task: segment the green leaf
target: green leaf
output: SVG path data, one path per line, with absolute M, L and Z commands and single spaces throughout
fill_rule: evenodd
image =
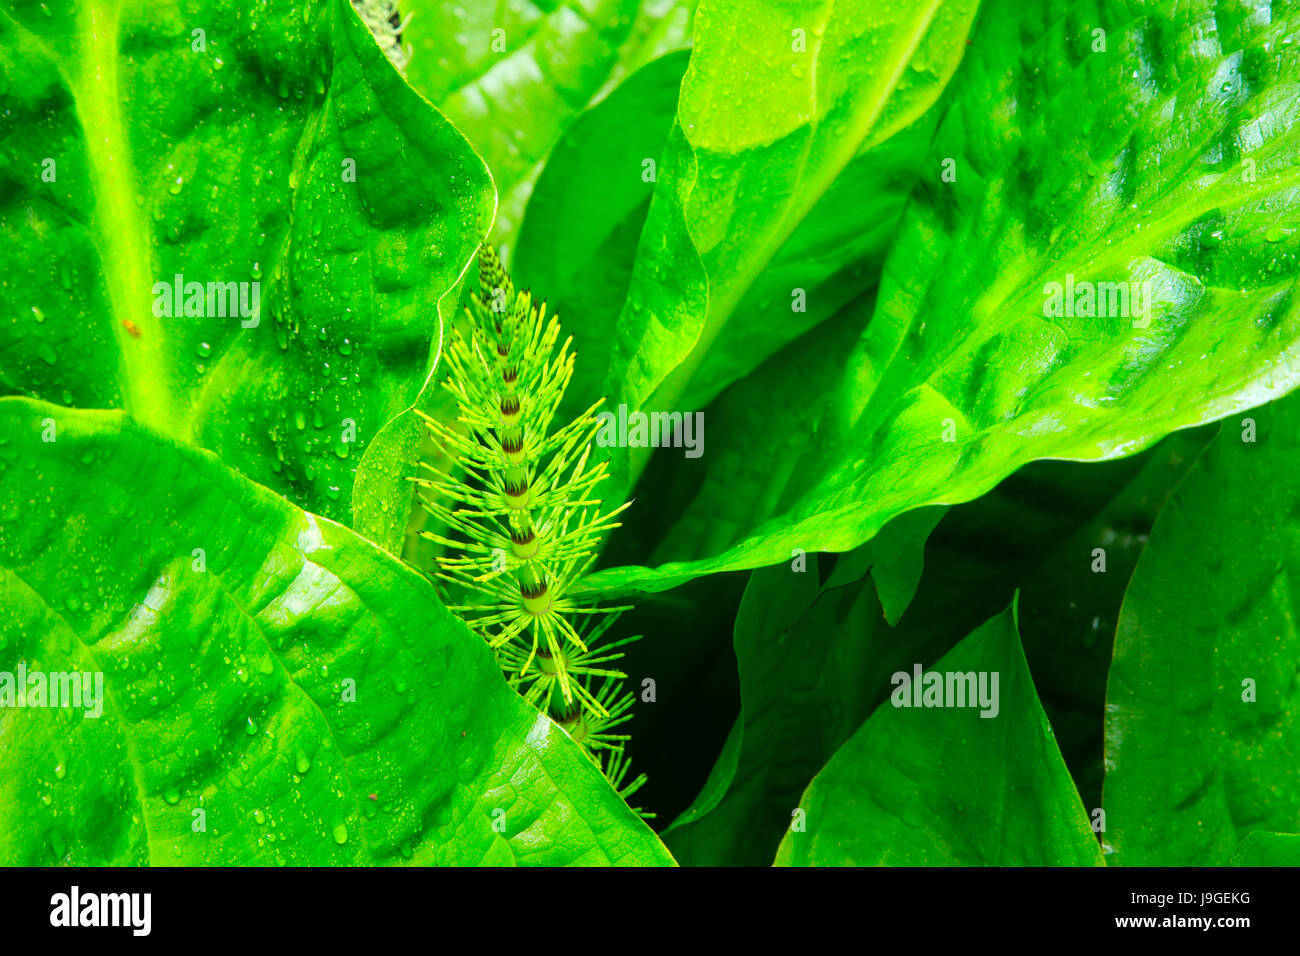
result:
M 1000 503 L 1021 502 L 1016 514 L 1008 516 L 999 506 L 985 510 L 986 496 L 966 507 L 983 513 L 983 528 L 971 528 L 950 546 L 960 548 L 971 561 L 992 564 L 1011 561 L 1017 570 L 1014 583 L 1020 585 L 1019 622 L 1024 650 L 1059 746 L 1089 811 L 1101 806 L 1106 685 L 1114 634 L 1125 590 L 1158 512 L 1218 428 L 1212 425 L 1195 431 L 1175 433 L 1144 454 L 1098 465 L 1043 461 L 1013 477 L 1036 475 L 1040 480 L 1003 483 L 1014 492 Z M 1105 572 L 1098 571 L 1098 548 L 1104 552 Z M 1000 520 L 1001 527 L 993 531 L 988 523 Z M 1107 492 L 1104 500 L 1096 500 L 1098 491 Z
M 728 321 L 708 347 L 677 406 L 692 409 L 703 408 L 729 384 L 744 378 L 762 361 L 807 330 L 823 322 L 877 284 L 888 251 L 912 189 L 926 168 L 926 155 L 941 109 L 935 106 L 902 131 L 853 158 L 829 186 L 761 273 L 756 275 L 732 315 L 744 321 Z
M 1232 865 L 1246 867 L 1300 867 L 1300 834 L 1256 831 L 1248 836 L 1238 848 L 1231 861 Z
M 1107 687 L 1105 808 L 1109 857 L 1120 864 L 1141 866 L 1226 865 L 1243 837 L 1252 829 L 1300 831 L 1300 688 L 1295 680 L 1300 641 L 1294 622 L 1293 577 L 1300 566 L 1296 504 L 1300 488 L 1300 399 L 1292 397 L 1253 412 L 1250 427 L 1231 420 L 1194 466 L 1158 518 L 1124 599 Z
M 228 463 L 314 512 L 349 522 L 354 474 L 375 435 L 414 401 L 427 374 L 438 327 L 437 304 L 468 262 L 491 216 L 493 198 L 488 173 L 459 132 L 405 85 L 346 1 L 322 0 L 266 9 L 226 0 L 163 7 L 89 0 L 78 4 L 10 3 L 0 8 L 0 57 L 7 122 L 0 157 L 0 185 L 8 199 L 0 215 L 0 310 L 10 318 L 0 326 L 0 390 L 82 407 L 119 408 L 174 439 L 212 449 Z M 178 276 L 220 292 L 195 315 L 154 313 L 159 293 Z M 224 295 L 234 288 L 249 313 L 232 314 Z
M 1174 430 L 1221 418 L 1285 393 L 1300 382 L 1300 365 L 1292 360 L 1300 329 L 1291 289 L 1300 265 L 1300 232 L 1291 231 L 1300 127 L 1290 121 L 1291 89 L 1300 79 L 1300 60 L 1271 54 L 1300 37 L 1300 17 L 1282 12 L 1264 22 L 1212 1 L 1146 4 L 1136 16 L 1130 4 L 1109 0 L 1098 5 L 1095 23 L 1106 32 L 1106 52 L 1091 52 L 1092 35 L 1064 2 L 1032 4 L 995 0 L 985 7 L 930 158 L 954 158 L 956 181 L 929 180 L 918 187 L 886 266 L 875 314 L 812 419 L 817 433 L 801 459 L 782 465 L 782 483 L 767 490 L 778 509 L 727 531 L 732 542 L 701 557 L 678 551 L 658 553 L 659 568 L 608 569 L 589 583 L 605 592 L 668 588 L 696 575 L 776 563 L 796 549 L 846 551 L 871 538 L 891 517 L 913 508 L 971 500 L 1035 458 L 1098 460 L 1132 454 Z M 1072 276 L 1081 281 L 1150 282 L 1150 316 L 1046 316 L 1048 286 Z M 1214 42 L 1203 43 L 1202 24 L 1219 16 Z M 768 442 L 795 441 L 778 427 Z M 706 49 L 702 32 L 692 70 Z
M 640 247 L 629 296 L 619 323 L 618 344 L 607 387 L 631 408 L 675 409 L 684 394 L 703 404 L 728 383 L 726 362 L 714 369 L 719 379 L 708 378 L 706 357 L 761 274 L 858 153 L 914 123 L 934 103 L 959 62 L 977 0 L 937 0 L 921 5 L 823 1 L 813 4 L 726 0 L 703 7 L 697 18 L 694 51 Z M 857 224 L 847 192 L 825 208 L 827 220 L 792 257 L 810 281 L 847 264 L 855 246 L 838 248 L 846 233 L 835 217 Z M 798 321 L 788 286 L 776 302 L 771 288 L 758 295 L 757 306 L 772 318 L 757 321 L 747 312 L 737 333 L 752 346 L 751 368 L 792 336 L 778 337 L 781 319 Z M 865 207 L 868 218 L 880 213 L 874 199 Z M 829 254 L 829 263 L 816 263 L 818 253 Z
M 801 574 L 784 565 L 753 571 L 735 622 L 734 645 L 740 673 L 742 713 L 700 797 L 663 832 L 666 842 L 683 865 L 769 865 L 801 793 L 817 772 L 869 714 L 888 677 L 872 664 L 889 655 L 889 634 L 873 592 L 859 580 L 848 585 L 819 587 L 815 555 Z
M 1089 812 L 1101 805 L 1105 692 L 1113 638 L 1125 589 L 1154 521 L 1165 501 L 1217 430 L 1216 425 L 1174 434 L 1140 455 L 1101 463 L 1041 461 L 1023 468 L 985 496 L 952 509 L 926 547 L 926 577 L 914 608 L 904 617 L 898 639 L 915 640 L 917 611 L 960 627 L 964 620 L 987 617 L 1019 590 L 1019 629 L 1027 660 L 1062 753 Z M 1105 571 L 1100 571 L 1097 548 L 1104 551 Z M 890 533 L 892 523 L 871 544 Z
M 637 550 L 624 546 L 628 537 L 652 531 L 642 551 L 650 555 L 650 564 L 667 557 L 701 557 L 728 547 L 746 528 L 779 511 L 781 493 L 790 479 L 790 471 L 815 435 L 822 410 L 808 385 L 833 375 L 837 352 L 851 347 L 869 302 L 860 298 L 808 334 L 796 340 L 726 392 L 705 412 L 707 469 L 700 482 L 684 481 L 661 461 L 655 461 L 639 489 L 638 506 L 626 515 L 615 558 Z M 921 576 L 926 541 L 945 509 L 931 508 L 902 515 L 836 565 L 836 583 L 847 583 L 870 572 L 890 623 L 896 623 L 910 601 Z M 671 449 L 664 456 L 682 454 Z
M 684 460 L 682 450 L 669 448 L 656 455 L 637 489 L 637 502 L 624 519 L 629 527 L 643 514 L 653 523 L 655 535 L 637 556 L 653 567 L 672 561 L 704 561 L 744 541 L 750 529 L 781 518 L 787 489 L 798 481 L 794 472 L 817 434 L 826 404 L 812 383 L 834 380 L 842 352 L 849 349 L 869 315 L 870 300 L 856 300 L 828 321 L 796 340 L 720 396 L 704 413 L 703 453 L 697 461 Z M 661 573 L 638 569 L 613 569 L 589 579 L 589 586 L 615 586 L 624 579 L 637 583 Z M 795 544 L 768 563 L 790 559 L 795 549 L 813 550 Z M 622 531 L 610 543 L 617 547 Z M 671 461 L 682 465 L 674 471 Z
M 427 581 L 346 528 L 298 509 L 200 452 L 146 429 L 120 412 L 73 411 L 24 399 L 0 399 L 0 672 L 101 672 L 103 715 L 55 707 L 5 709 L 0 720 L 0 860 L 8 865 L 269 864 L 669 864 L 672 859 L 576 743 L 506 686 L 488 648 L 443 607 Z
M 986 719 L 978 707 L 903 708 L 883 703 L 819 773 L 799 802 L 807 817 L 786 833 L 776 857 L 776 865 L 1102 865 L 1101 852 L 1037 697 L 1019 644 L 1014 606 L 976 630 L 936 664 L 933 671 L 984 674 L 999 674 L 997 716 Z M 896 687 L 894 697 L 911 691 Z
M 570 389 L 575 413 L 604 395 L 618 317 L 631 285 L 636 251 L 649 206 L 660 161 L 676 114 L 678 90 L 690 56 L 684 51 L 658 59 L 628 79 L 575 122 L 553 152 L 534 189 L 515 255 L 514 268 L 524 283 L 546 292 L 547 301 L 560 309 L 583 352 Z M 747 321 L 728 325 L 705 357 L 697 381 L 702 389 L 683 398 L 683 407 L 699 407 L 803 331 L 827 319 L 877 280 L 885 251 L 933 131 L 932 117 L 853 160 L 754 282 L 737 310 Z M 799 287 L 799 312 L 790 290 Z
M 474 4 L 456 0 L 421 0 L 412 4 L 413 14 L 406 37 L 414 47 L 406 78 L 458 125 L 488 163 L 501 194 L 493 236 L 498 247 L 507 259 L 534 183 L 553 147 L 575 117 L 629 74 L 657 56 L 688 45 L 696 0 L 598 0 L 539 4 L 526 0 Z M 627 173 L 639 179 L 639 166 Z
M 603 395 L 602 386 L 609 365 L 617 317 L 630 283 L 637 242 L 655 186 L 649 161 L 659 163 L 675 115 L 680 84 L 689 60 L 687 50 L 660 57 L 626 79 L 605 98 L 579 116 L 554 148 L 532 192 L 511 267 L 518 283 L 538 291 L 575 339 L 578 356 L 561 417 L 575 417 Z
M 1006 604 L 1020 587 L 1019 624 L 1025 652 L 1059 746 L 1087 808 L 1100 807 L 1102 750 L 1101 731 L 1110 643 L 1127 579 L 1163 500 L 1211 436 L 1201 433 L 1174 434 L 1148 453 L 1101 465 L 1042 461 L 1022 470 L 984 498 L 951 509 L 929 542 L 920 591 L 912 608 L 893 626 L 888 627 L 864 577 L 871 571 L 878 594 L 889 596 L 881 582 L 897 581 L 914 556 L 904 547 L 892 564 L 882 543 L 909 541 L 908 525 L 935 519 L 924 510 L 907 513 L 898 529 L 892 524 L 865 546 L 833 559 L 821 557 L 823 585 L 815 588 L 818 555 L 808 555 L 807 573 L 792 576 L 786 563 L 753 572 L 737 622 L 735 645 L 743 712 L 699 799 L 662 834 L 679 862 L 693 866 L 767 863 L 790 822 L 789 809 L 814 775 L 890 691 L 889 675 L 919 662 L 929 665 Z M 1107 574 L 1092 573 L 1092 548 L 1106 547 Z M 695 581 L 692 588 L 720 578 Z

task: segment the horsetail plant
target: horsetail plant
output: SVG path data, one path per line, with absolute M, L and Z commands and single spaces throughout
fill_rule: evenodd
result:
M 396 0 L 352 0 L 352 6 L 375 38 L 387 57 L 399 71 L 404 73 L 410 57 L 409 47 L 403 43 L 403 35 L 406 31 L 413 15 L 409 13 L 403 18 Z
M 489 643 L 512 686 L 580 742 L 626 799 L 643 784 L 643 774 L 627 783 L 626 734 L 616 732 L 631 716 L 633 695 L 624 689 L 626 674 L 612 667 L 635 636 L 608 643 L 605 636 L 625 608 L 589 605 L 569 594 L 572 586 L 590 566 L 627 503 L 603 513 L 595 489 L 606 476 L 606 462 L 589 462 L 600 400 L 563 427 L 553 427 L 556 413 L 573 374 L 572 337 L 559 344 L 560 321 L 526 291 L 516 292 L 493 247 L 484 244 L 479 254 L 480 292 L 470 292 L 464 331 L 453 327 L 444 356 L 448 371 L 442 385 L 456 398 L 457 418 L 453 425 L 421 413 L 432 438 L 453 464 L 449 472 L 421 462 L 428 476 L 415 479 L 425 491 L 420 501 L 441 529 L 422 533 L 444 548 L 436 574 L 451 597 L 450 608 Z

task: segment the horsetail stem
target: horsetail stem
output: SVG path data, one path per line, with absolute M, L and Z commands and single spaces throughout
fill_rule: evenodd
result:
M 624 689 L 625 673 L 611 666 L 634 637 L 608 643 L 604 637 L 625 607 L 593 607 L 569 592 L 590 566 L 626 504 L 604 513 L 595 492 L 606 476 L 606 463 L 589 463 L 600 401 L 561 428 L 553 422 L 574 370 L 570 338 L 560 344 L 560 322 L 526 291 L 516 291 L 493 247 L 486 245 L 479 252 L 480 292 L 470 294 L 464 331 L 453 329 L 445 355 L 448 373 L 442 384 L 456 399 L 458 428 L 421 413 L 433 439 L 457 466 L 448 474 L 422 462 L 421 501 L 440 529 L 423 535 L 444 547 L 436 574 L 455 602 L 448 606 L 491 646 L 508 680 L 529 702 L 542 709 L 584 747 L 626 798 L 643 784 L 643 775 L 625 784 L 629 766 L 622 751 L 628 735 L 614 731 L 630 719 L 633 695 Z

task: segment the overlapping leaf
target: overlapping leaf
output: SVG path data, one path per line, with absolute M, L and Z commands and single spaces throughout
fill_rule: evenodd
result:
M 448 0 L 416 0 L 402 6 L 413 14 L 405 37 L 413 49 L 407 72 L 409 81 L 463 130 L 490 167 L 502 197 L 492 238 L 508 258 L 533 185 L 549 153 L 574 118 L 628 75 L 657 56 L 689 45 L 696 0 L 603 0 L 538 4 L 527 0 L 480 4 Z
M 0 673 L 102 673 L 102 716 L 64 707 L 6 706 L 0 716 L 0 862 L 7 864 L 666 864 L 672 859 L 578 746 L 505 684 L 488 648 L 441 606 L 428 582 L 346 528 L 302 511 L 222 466 L 212 457 L 146 430 L 120 412 L 80 412 L 18 398 L 0 399 Z
M 1101 465 L 1043 462 L 1025 469 L 980 500 L 952 509 L 925 549 L 925 575 L 915 603 L 899 620 L 886 621 L 887 605 L 911 596 L 920 543 L 937 516 L 924 509 L 906 514 L 865 545 L 834 560 L 832 573 L 817 587 L 818 556 L 754 571 L 737 619 L 735 650 L 740 679 L 741 715 L 696 802 L 663 833 L 678 860 L 694 866 L 767 863 L 787 826 L 795 797 L 876 705 L 888 698 L 890 674 L 917 661 L 929 666 L 1020 590 L 1019 623 L 1026 654 L 1063 755 L 1088 809 L 1101 806 L 1101 720 L 1110 642 L 1124 587 L 1156 512 L 1210 436 L 1194 433 L 1172 435 L 1149 453 Z M 1093 570 L 1099 545 L 1107 558 L 1104 572 Z
M 664 832 L 665 839 L 683 865 L 769 865 L 801 791 L 869 714 L 886 679 L 878 666 L 892 638 L 870 586 L 819 587 L 815 556 L 801 573 L 784 564 L 754 572 L 736 618 L 735 649 L 740 671 L 742 711 L 701 797 Z
M 699 554 L 659 553 L 659 567 L 610 569 L 590 582 L 601 590 L 661 589 L 703 573 L 776 563 L 796 549 L 844 551 L 870 539 L 889 518 L 912 508 L 974 499 L 1026 462 L 1043 457 L 1095 460 L 1128 455 L 1173 430 L 1219 418 L 1284 393 L 1300 381 L 1297 314 L 1291 291 L 1300 258 L 1295 211 L 1299 58 L 1286 54 L 1300 38 L 1300 14 L 1281 4 L 1267 17 L 1247 16 L 1236 5 L 1203 0 L 1191 4 L 1099 2 L 1084 13 L 1069 3 L 1021 4 L 997 0 L 985 6 L 931 154 L 936 174 L 919 187 L 890 256 L 873 319 L 838 374 L 839 388 L 810 390 L 807 430 L 816 434 L 796 461 L 775 452 L 789 438 L 777 427 L 766 446 L 713 429 L 707 455 L 750 458 L 762 507 Z M 1107 302 L 1108 315 L 1048 315 L 1050 283 L 1147 282 L 1149 316 Z M 644 339 L 652 353 L 682 339 L 652 310 L 662 335 Z M 727 495 L 729 471 L 702 481 L 699 498 Z M 937 175 L 944 158 L 954 160 L 952 183 Z M 729 220 L 726 235 L 746 232 L 744 221 Z M 663 288 L 682 297 L 680 277 Z
M 689 51 L 679 51 L 655 60 L 623 81 L 609 96 L 577 118 L 554 149 L 534 187 L 511 265 L 517 281 L 541 293 L 578 344 L 579 356 L 563 408 L 571 415 L 579 414 L 603 395 L 604 378 L 610 361 L 618 315 L 630 283 L 637 244 L 657 179 L 657 168 L 675 116 L 681 80 L 689 61 Z
M 986 717 L 977 706 L 905 708 L 882 704 L 813 780 L 802 799 L 776 857 L 777 865 L 1101 865 L 1101 852 L 1040 705 L 1021 650 L 1013 608 L 977 629 L 933 666 L 937 672 L 999 676 L 996 716 Z
M 415 399 L 427 372 L 438 329 L 438 302 L 466 265 L 491 217 L 492 195 L 487 171 L 461 135 L 403 83 L 345 0 L 305 0 L 272 6 L 214 0 L 183 6 L 97 0 L 71 5 L 12 0 L 0 8 L 0 96 L 7 123 L 0 137 L 0 180 L 7 200 L 0 214 L 0 306 L 0 388 L 68 405 L 117 408 L 177 439 L 212 449 L 228 463 L 314 512 L 349 521 L 354 472 L 377 432 Z M 181 276 L 182 301 L 167 303 L 154 286 L 173 287 Z M 193 300 L 184 283 L 201 283 L 202 295 Z
M 1234 866 L 1258 867 L 1265 866 L 1282 866 L 1293 867 L 1300 866 L 1300 834 L 1271 833 L 1266 831 L 1256 831 L 1244 840 L 1231 860 Z

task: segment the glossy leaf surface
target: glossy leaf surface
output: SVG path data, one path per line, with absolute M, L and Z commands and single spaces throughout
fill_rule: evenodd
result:
M 102 673 L 101 707 L 20 706 L 0 712 L 0 861 L 9 865 L 272 864 L 668 864 L 672 859 L 576 743 L 506 686 L 488 648 L 443 607 L 427 581 L 345 527 L 304 512 L 220 465 L 210 454 L 180 446 L 115 412 L 81 412 L 9 397 L 0 402 L 0 672 L 33 674 Z M 94 506 L 70 515 L 67 500 L 93 500 Z

